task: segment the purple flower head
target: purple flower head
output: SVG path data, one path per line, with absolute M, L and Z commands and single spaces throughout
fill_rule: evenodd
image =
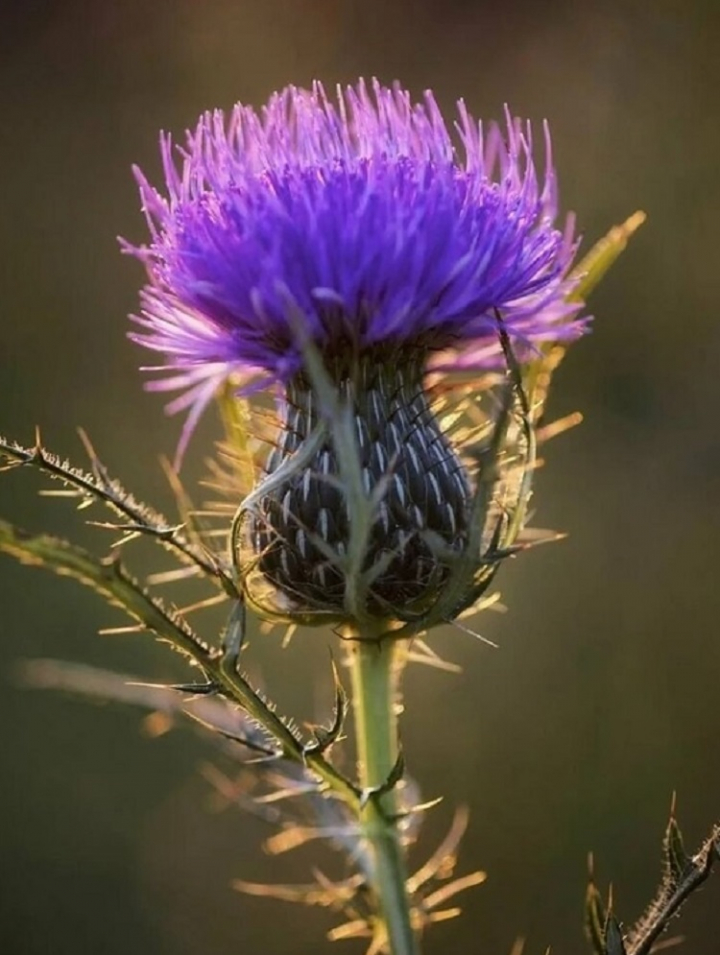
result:
M 274 95 L 260 112 L 238 103 L 227 118 L 221 111 L 204 114 L 177 154 L 168 135 L 160 140 L 166 182 L 163 196 L 136 170 L 151 235 L 150 245 L 124 248 L 142 260 L 149 271 L 134 341 L 162 354 L 169 376 L 151 384 L 157 390 L 181 390 L 169 410 L 190 409 L 182 444 L 219 384 L 233 373 L 244 381 L 289 382 L 303 367 L 295 329 L 298 314 L 310 338 L 328 357 L 407 345 L 431 355 L 448 349 L 457 366 L 489 365 L 497 358 L 497 313 L 521 351 L 541 341 L 574 338 L 585 328 L 566 298 L 573 285 L 567 277 L 575 249 L 571 219 L 563 230 L 556 228 L 557 204 L 549 135 L 545 126 L 545 173 L 539 178 L 533 161 L 531 127 L 507 116 L 504 131 L 493 125 L 485 132 L 458 102 L 455 145 L 431 93 L 415 104 L 403 89 L 360 82 L 330 98 L 318 82 L 309 91 L 290 87 Z

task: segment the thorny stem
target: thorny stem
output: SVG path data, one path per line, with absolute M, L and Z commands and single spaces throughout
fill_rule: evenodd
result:
M 126 523 L 115 525 L 116 529 L 128 535 L 128 540 L 133 536 L 146 535 L 152 537 L 187 564 L 192 564 L 210 580 L 216 580 L 231 597 L 238 595 L 221 561 L 193 539 L 183 524 L 173 526 L 161 514 L 140 503 L 122 488 L 118 481 L 111 479 L 85 434 L 81 431 L 81 436 L 88 452 L 93 474 L 85 474 L 42 447 L 39 436 L 34 447 L 25 448 L 0 436 L 0 456 L 6 457 L 15 465 L 33 467 L 75 490 L 81 502 L 100 501 L 124 519 Z
M 168 611 L 129 576 L 115 557 L 102 561 L 78 546 L 44 535 L 29 535 L 0 520 L 0 551 L 9 552 L 24 562 L 47 567 L 82 581 L 122 608 L 143 628 L 147 628 L 198 665 L 206 680 L 207 691 L 216 691 L 238 705 L 261 724 L 278 746 L 278 754 L 303 766 L 319 779 L 322 787 L 344 801 L 351 813 L 357 818 L 375 869 L 370 875 L 380 917 L 377 927 L 378 941 L 387 941 L 392 955 L 419 955 L 411 924 L 403 851 L 397 826 L 396 795 L 392 788 L 398 765 L 396 695 L 405 644 L 397 639 L 379 640 L 376 632 L 352 644 L 351 661 L 361 789 L 343 776 L 324 755 L 321 747 L 307 745 L 248 682 L 238 667 L 244 627 L 244 607 L 240 600 L 233 609 L 221 649 L 210 647 L 197 637 L 181 617 Z
M 407 878 L 405 857 L 397 822 L 398 809 L 396 788 L 388 784 L 397 768 L 400 757 L 397 718 L 398 686 L 405 649 L 404 642 L 392 639 L 370 639 L 366 637 L 352 642 L 349 654 L 359 778 L 363 790 L 364 802 L 359 815 L 360 826 L 372 860 L 372 889 L 376 896 L 377 908 L 382 921 L 377 927 L 378 933 L 386 936 L 388 949 L 394 955 L 419 955 L 418 943 L 411 923 L 410 902 L 406 886 Z
M 317 747 L 307 746 L 266 700 L 252 687 L 239 669 L 239 655 L 244 624 L 244 609 L 241 602 L 237 602 L 230 619 L 222 650 L 211 647 L 199 638 L 179 615 L 167 611 L 158 600 L 152 597 L 126 573 L 118 558 L 99 560 L 80 547 L 48 536 L 28 534 L 0 519 L 0 550 L 12 554 L 24 562 L 47 567 L 60 574 L 72 576 L 99 592 L 111 602 L 121 607 L 144 628 L 148 629 L 196 664 L 204 675 L 208 688 L 218 692 L 239 706 L 260 723 L 280 749 L 278 754 L 299 764 L 316 775 L 325 789 L 344 801 L 352 812 L 359 812 L 360 796 L 354 785 L 331 764 Z
M 232 615 L 226 636 L 222 657 L 214 657 L 202 661 L 202 666 L 210 678 L 218 684 L 228 698 L 237 702 L 248 715 L 257 720 L 278 743 L 284 757 L 300 763 L 316 774 L 326 788 L 345 801 L 350 809 L 359 812 L 360 799 L 352 784 L 326 760 L 320 750 L 310 747 L 304 747 L 292 730 L 251 686 L 243 676 L 239 668 L 239 654 L 244 626 L 244 611 L 242 603 L 238 603 Z

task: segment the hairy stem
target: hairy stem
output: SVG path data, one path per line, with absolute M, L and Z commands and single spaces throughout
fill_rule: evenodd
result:
M 398 808 L 396 788 L 391 784 L 397 772 L 400 757 L 396 707 L 404 647 L 400 641 L 389 639 L 360 639 L 352 644 L 349 657 L 352 680 L 352 690 L 359 777 L 364 797 L 359 817 L 362 831 L 372 864 L 371 880 L 381 921 L 378 925 L 378 933 L 386 936 L 388 949 L 394 955 L 418 955 L 419 948 L 411 923 L 410 902 L 406 886 L 407 875 L 404 853 L 397 821 Z

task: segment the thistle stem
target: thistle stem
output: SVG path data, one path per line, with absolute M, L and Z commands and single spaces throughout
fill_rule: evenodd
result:
M 397 711 L 398 686 L 404 652 L 402 641 L 361 639 L 352 643 L 349 660 L 352 677 L 352 691 L 359 779 L 367 798 L 359 813 L 359 821 L 372 863 L 371 881 L 389 950 L 394 955 L 418 955 L 419 947 L 411 924 L 410 903 L 406 887 L 406 864 L 396 818 L 398 808 L 396 791 L 378 792 L 387 781 L 396 766 L 399 754 Z

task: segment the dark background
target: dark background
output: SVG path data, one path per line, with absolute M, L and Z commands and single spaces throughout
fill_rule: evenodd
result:
M 164 418 L 160 397 L 143 393 L 137 366 L 147 359 L 124 338 L 142 274 L 138 264 L 120 257 L 115 237 L 144 238 L 130 163 L 157 174 L 157 129 L 180 132 L 206 107 L 261 102 L 285 83 L 352 81 L 359 74 L 401 81 L 417 93 L 431 86 L 447 109 L 462 95 L 476 116 L 499 116 L 506 101 L 518 115 L 551 121 L 564 208 L 576 210 L 587 248 L 592 239 L 640 207 L 650 219 L 592 300 L 593 334 L 574 349 L 556 380 L 552 412 L 583 411 L 585 423 L 552 444 L 535 496 L 538 524 L 568 531 L 569 540 L 522 557 L 500 575 L 507 615 L 487 614 L 477 626 L 502 646 L 496 652 L 455 631 L 437 632 L 432 645 L 465 668 L 460 677 L 416 668 L 408 674 L 404 736 L 407 759 L 426 796 L 447 795 L 427 821 L 426 855 L 461 802 L 472 809 L 460 870 L 488 869 L 488 883 L 466 896 L 464 917 L 430 931 L 424 951 L 506 953 L 517 934 L 527 937 L 527 952 L 580 953 L 586 852 L 594 849 L 601 883 L 613 881 L 618 914 L 637 918 L 658 879 L 660 841 L 674 789 L 689 845 L 696 845 L 720 813 L 718 583 L 720 468 L 717 391 L 719 334 L 720 8 L 715 0 L 607 0 L 603 3 L 337 0 L 72 0 L 2 4 L 0 27 L 2 337 L 0 341 L 0 429 L 30 443 L 38 423 L 49 446 L 81 459 L 75 426 L 86 426 L 111 470 L 143 496 L 170 507 L 157 457 L 173 451 L 180 422 Z M 121 621 L 96 598 L 73 583 L 0 562 L 1 753 L 0 940 L 6 955 L 220 955 L 268 951 L 282 955 L 323 952 L 331 916 L 237 895 L 228 887 L 232 878 L 302 881 L 314 856 L 270 858 L 261 852 L 261 825 L 236 811 L 217 812 L 198 767 L 212 752 L 190 733 L 148 740 L 137 712 L 14 687 L 12 669 L 19 657 L 47 655 L 87 661 L 160 679 L 180 676 L 177 663 L 145 637 L 97 637 L 97 628 Z M 283 710 L 307 714 L 328 695 L 327 634 L 314 631 L 282 653 L 275 636 L 254 641 L 252 651 Z M 0 479 L 0 514 L 100 545 L 68 503 L 38 500 L 32 475 L 12 473 Z M 714 953 L 720 929 L 719 878 L 694 900 L 680 926 L 694 955 Z M 190 485 L 198 477 L 214 431 L 208 420 L 194 441 L 184 474 Z

